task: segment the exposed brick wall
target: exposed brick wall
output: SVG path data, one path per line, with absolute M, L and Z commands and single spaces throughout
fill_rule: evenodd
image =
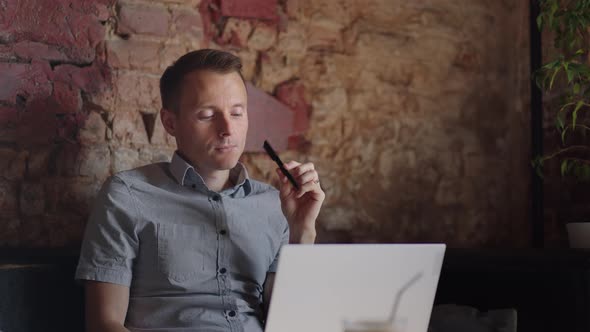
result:
M 230 17 L 224 24 L 213 24 L 206 35 L 212 40 L 258 61 L 251 79 L 264 90 L 280 94 L 282 84 L 290 80 L 300 85 L 311 107 L 309 127 L 303 136 L 307 149 L 283 153 L 284 159 L 312 160 L 320 171 L 327 198 L 319 220 L 321 241 L 388 242 L 440 241 L 456 246 L 527 246 L 529 242 L 529 116 L 528 3 L 520 1 L 472 1 L 459 4 L 453 1 L 425 1 L 417 2 L 382 0 L 361 1 L 324 0 L 320 1 L 281 1 L 277 23 L 265 21 L 264 29 L 275 24 L 276 35 L 265 34 L 272 47 L 259 48 L 251 45 L 258 21 Z M 263 156 L 247 155 L 255 176 L 272 179 L 273 164 Z M 257 40 L 255 45 L 266 44 Z
M 0 245 L 61 246 L 78 242 L 89 204 L 100 180 L 104 179 L 110 167 L 110 152 L 105 143 L 105 123 L 89 102 L 90 96 L 100 94 L 111 86 L 111 71 L 106 63 L 104 37 L 112 1 L 0 1 L 0 103 L 1 107 L 0 140 L 0 210 Z
M 329 0 L 184 1 L 176 0 L 77 1 L 71 8 L 66 1 L 32 0 L 0 0 L 0 32 L 0 211 L 0 245 L 56 247 L 78 245 L 92 199 L 103 180 L 114 172 L 169 158 L 174 149 L 174 141 L 166 135 L 157 116 L 160 104 L 157 81 L 165 67 L 185 52 L 205 46 L 229 50 L 243 57 L 245 77 L 268 95 L 273 95 L 292 110 L 291 150 L 280 153 L 285 160 L 313 161 L 319 170 L 328 197 L 319 220 L 320 241 L 444 241 L 453 246 L 523 246 L 528 244 L 528 95 L 528 9 L 523 1 L 469 1 L 460 5 L 453 1 Z M 262 153 L 248 153 L 243 158 L 255 178 L 274 182 L 274 164 Z

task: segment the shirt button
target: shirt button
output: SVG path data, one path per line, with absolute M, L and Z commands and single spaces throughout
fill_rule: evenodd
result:
M 226 235 L 227 233 L 227 231 L 226 230 L 222 230 L 218 233 L 221 235 Z
M 222 274 L 224 274 L 228 271 L 227 270 L 226 268 L 222 268 L 218 271 Z
M 196 185 L 194 184 L 193 184 L 190 186 L 194 189 L 196 189 Z
M 230 317 L 234 317 L 236 316 L 236 312 L 233 310 L 232 310 L 228 312 L 228 314 Z
M 222 198 L 218 195 L 215 195 L 211 198 L 215 201 L 218 201 Z

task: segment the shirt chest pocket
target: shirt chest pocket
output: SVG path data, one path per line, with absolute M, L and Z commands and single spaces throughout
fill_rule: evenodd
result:
M 189 279 L 198 277 L 199 273 L 204 270 L 204 256 L 200 249 L 205 245 L 204 240 L 203 231 L 201 227 L 197 225 L 167 224 L 157 224 L 157 264 L 158 270 L 171 280 L 179 282 L 183 282 Z

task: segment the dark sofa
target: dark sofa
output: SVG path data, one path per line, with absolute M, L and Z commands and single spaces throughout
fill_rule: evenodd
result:
M 514 308 L 518 311 L 518 332 L 560 331 L 567 332 L 590 332 L 590 251 L 569 249 L 553 250 L 493 250 L 449 249 L 445 257 L 435 301 L 436 304 L 453 303 L 472 306 L 482 310 L 505 308 Z
M 435 304 L 451 303 L 472 306 L 481 310 L 504 308 L 516 308 L 518 315 L 518 332 L 556 331 L 590 332 L 590 251 L 580 250 L 513 250 L 509 251 L 461 249 L 447 249 L 436 298 Z M 51 251 L 21 250 L 0 250 L 0 332 L 62 331 L 83 331 L 83 290 L 73 279 L 77 258 L 77 250 Z

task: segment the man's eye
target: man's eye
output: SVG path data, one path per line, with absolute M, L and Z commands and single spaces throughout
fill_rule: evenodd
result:
M 239 117 L 243 116 L 244 112 L 243 109 L 239 108 L 236 108 L 232 110 L 230 114 L 231 114 L 231 116 L 235 117 Z
M 201 111 L 197 114 L 199 119 L 204 119 L 202 120 L 210 119 L 212 118 L 214 114 L 213 111 L 205 110 L 206 111 Z

